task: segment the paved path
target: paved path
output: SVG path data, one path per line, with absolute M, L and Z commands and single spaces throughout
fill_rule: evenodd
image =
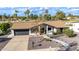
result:
M 62 44 L 62 45 L 67 47 L 68 46 L 69 46 L 67 43 L 61 40 L 51 38 L 46 35 L 45 35 L 42 37 L 50 39 L 58 43 Z
M 29 48 L 27 48 L 28 46 L 28 42 L 29 36 L 25 36 L 27 35 L 23 36 L 25 35 L 21 36 L 16 36 L 10 40 L 10 42 L 1 50 L 4 51 L 25 51 Z
M 74 49 L 77 50 L 78 49 L 79 51 L 79 34 L 78 32 L 76 37 L 71 37 L 71 38 L 64 36 L 57 37 L 56 39 L 60 40 L 69 44 L 73 42 L 76 42 L 78 44 L 75 46 L 78 46 Z
M 61 44 L 64 46 L 67 46 L 65 47 L 70 46 L 68 44 L 60 40 L 54 39 L 52 39 L 52 40 Z

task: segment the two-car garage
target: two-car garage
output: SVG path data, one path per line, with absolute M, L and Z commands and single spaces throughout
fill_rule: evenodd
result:
M 17 29 L 15 30 L 14 31 L 14 35 L 29 35 L 29 29 Z

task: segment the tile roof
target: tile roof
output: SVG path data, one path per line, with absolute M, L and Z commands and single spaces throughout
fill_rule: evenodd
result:
M 66 27 L 65 22 L 61 20 L 58 20 L 54 21 L 49 21 L 44 23 L 54 27 L 59 28 L 61 28 Z
M 17 22 L 13 23 L 12 29 L 28 29 L 39 25 L 42 24 L 42 21 L 38 21 L 32 20 L 31 21 L 21 22 Z
M 65 27 L 65 22 L 60 20 L 52 21 L 47 21 L 35 20 L 30 20 L 32 21 L 21 22 L 17 22 L 13 23 L 12 29 L 29 29 L 36 26 L 43 24 L 46 24 L 54 27 L 59 28 Z

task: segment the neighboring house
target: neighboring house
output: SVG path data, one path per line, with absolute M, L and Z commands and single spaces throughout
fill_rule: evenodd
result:
M 11 29 L 12 34 L 13 36 L 20 35 L 30 35 L 34 33 L 37 33 L 42 34 L 40 33 L 47 34 L 54 32 L 52 31 L 56 32 L 58 28 L 59 29 L 60 29 L 62 32 L 63 28 L 67 27 L 65 26 L 65 22 L 60 20 L 52 21 L 48 21 L 34 20 L 29 20 L 31 21 L 21 22 L 17 22 L 13 23 L 13 25 Z
M 71 29 L 75 32 L 79 33 L 79 22 L 72 22 L 68 23 L 69 25 L 69 29 Z
M 79 17 L 68 17 L 65 19 L 72 20 L 79 20 Z

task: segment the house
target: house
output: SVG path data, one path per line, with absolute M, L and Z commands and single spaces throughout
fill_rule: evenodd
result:
M 54 32 L 52 31 L 56 32 L 58 28 L 59 29 L 60 29 L 62 32 L 63 28 L 67 27 L 65 26 L 65 22 L 60 20 L 51 21 L 47 21 L 35 20 L 29 20 L 31 21 L 21 22 L 17 22 L 13 23 L 13 25 L 11 29 L 11 32 L 13 36 L 20 35 L 30 35 L 34 33 L 44 34 L 48 34 Z
M 65 22 L 66 26 L 70 27 L 69 28 L 70 30 L 71 28 L 74 32 L 79 33 L 79 20 L 69 20 Z
M 71 29 L 75 32 L 79 33 L 79 22 L 72 22 L 70 23 L 69 24 L 69 29 Z

